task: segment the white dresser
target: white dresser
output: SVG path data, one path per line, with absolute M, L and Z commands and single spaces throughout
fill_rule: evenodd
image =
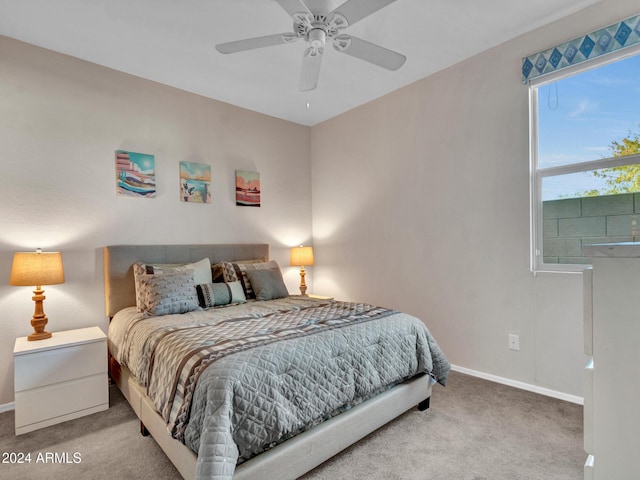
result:
M 585 246 L 583 250 L 584 255 L 592 258 L 593 269 L 584 273 L 585 295 L 585 319 L 584 326 L 585 352 L 593 358 L 585 368 L 584 397 L 584 442 L 588 458 L 585 464 L 585 480 L 630 480 L 640 478 L 640 242 Z
M 107 366 L 107 352 L 106 335 L 97 327 L 86 328 L 61 332 L 54 332 L 50 339 L 29 342 L 26 337 L 16 339 L 14 351 L 15 423 L 16 436 L 21 434 L 107 409 L 109 405 Z

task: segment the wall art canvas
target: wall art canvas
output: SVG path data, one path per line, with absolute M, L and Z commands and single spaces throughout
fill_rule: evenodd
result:
M 116 160 L 116 174 L 117 196 L 144 197 L 151 198 L 156 196 L 155 160 L 153 155 L 118 150 L 115 152 Z
M 182 202 L 203 203 L 211 203 L 211 165 L 180 161 L 180 198 Z
M 260 207 L 261 197 L 260 174 L 256 172 L 251 172 L 236 170 L 236 205 L 241 206 L 247 206 Z

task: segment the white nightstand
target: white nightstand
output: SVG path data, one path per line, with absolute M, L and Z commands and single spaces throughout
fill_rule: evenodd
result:
M 106 335 L 97 327 L 79 329 L 53 333 L 52 338 L 38 341 L 28 341 L 26 337 L 16 339 L 14 351 L 15 421 L 16 436 L 21 434 L 107 409 L 109 405 L 107 366 L 107 350 Z

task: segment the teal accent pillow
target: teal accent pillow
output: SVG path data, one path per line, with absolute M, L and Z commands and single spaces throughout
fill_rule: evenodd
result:
M 246 274 L 254 292 L 257 300 L 269 300 L 286 297 L 289 295 L 281 274 L 279 270 L 265 269 L 257 269 L 255 270 L 246 270 Z

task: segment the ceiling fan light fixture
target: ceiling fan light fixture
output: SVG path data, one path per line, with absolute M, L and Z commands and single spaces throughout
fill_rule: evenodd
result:
M 323 29 L 319 28 L 314 28 L 308 32 L 308 41 L 311 48 L 315 50 L 319 50 L 324 48 L 326 40 L 326 33 Z

